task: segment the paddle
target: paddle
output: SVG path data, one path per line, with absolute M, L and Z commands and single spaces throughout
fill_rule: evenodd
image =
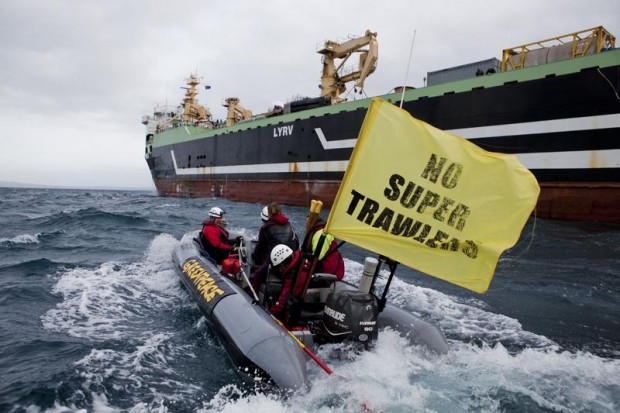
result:
M 306 234 L 309 234 L 310 231 L 314 226 L 320 217 L 320 212 L 323 205 L 323 202 L 319 200 L 312 200 L 311 202 L 310 211 L 306 223 Z M 311 238 L 309 241 L 307 235 L 304 240 L 304 244 L 303 249 L 307 250 L 311 249 L 309 243 L 311 243 Z
M 266 309 L 266 311 L 277 324 L 285 331 L 290 335 L 306 354 L 316 362 L 327 374 L 331 375 L 334 372 L 308 348 L 278 319 Z M 241 273 L 245 281 L 248 285 L 256 302 L 259 303 L 259 299 L 248 277 L 243 268 L 244 264 L 242 259 L 242 255 L 240 252 L 239 256 L 240 266 Z M 241 250 L 243 246 L 243 240 L 241 240 L 239 249 Z
M 245 282 L 247 283 L 251 291 L 254 298 L 257 303 L 259 302 L 259 299 L 249 279 L 244 270 L 245 263 L 243 258 L 246 254 L 247 256 L 247 251 L 245 251 L 243 239 L 240 240 L 239 251 L 239 260 L 240 270 Z M 244 251 L 242 254 L 242 250 Z
M 309 287 L 313 275 L 319 262 L 320 251 L 322 250 L 326 238 L 324 233 L 321 234 L 316 249 L 312 249 L 312 239 L 315 233 L 310 231 L 320 218 L 320 212 L 323 205 L 323 202 L 319 200 L 312 200 L 308 217 L 306 223 L 306 235 L 304 241 L 304 249 L 307 253 L 311 261 L 310 268 L 301 293 L 301 299 L 303 300 Z M 300 274 L 303 269 L 303 264 L 297 273 L 295 280 L 295 286 L 298 281 Z
M 320 213 L 323 203 L 321 200 L 311 200 L 310 211 L 306 221 L 306 233 L 301 248 L 301 258 L 299 261 L 297 270 L 294 278 L 292 291 L 296 291 L 298 282 L 302 271 L 303 271 L 305 259 L 309 257 L 314 258 L 314 255 L 312 249 L 312 235 L 311 230 L 320 218 Z M 316 266 L 316 261 L 314 260 L 310 265 Z M 310 278 L 313 272 L 310 272 L 307 277 Z

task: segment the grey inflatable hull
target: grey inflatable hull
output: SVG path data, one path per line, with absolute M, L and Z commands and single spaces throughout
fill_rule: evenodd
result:
M 218 336 L 241 376 L 255 382 L 255 378 L 262 378 L 284 389 L 297 389 L 307 386 L 306 355 L 297 344 L 272 318 L 261 306 L 254 304 L 250 298 L 234 281 L 223 275 L 215 265 L 201 255 L 197 243 L 193 240 L 197 233 L 187 233 L 173 253 L 173 259 L 177 266 L 179 275 L 184 285 L 194 298 L 209 324 Z
M 255 382 L 258 377 L 283 389 L 299 389 L 308 386 L 308 377 L 306 367 L 307 357 L 302 349 L 289 334 L 278 325 L 262 306 L 256 304 L 236 282 L 222 273 L 212 262 L 201 255 L 199 244 L 196 240 L 198 235 L 196 231 L 185 234 L 173 254 L 173 259 L 177 267 L 177 271 L 185 287 L 191 294 L 203 313 L 209 325 L 218 336 L 241 376 Z M 412 344 L 422 346 L 434 353 L 445 354 L 449 350 L 448 345 L 441 331 L 434 326 L 395 306 L 388 304 L 378 316 L 377 321 L 379 328 L 389 327 L 407 337 Z M 309 348 L 314 349 L 314 342 L 311 335 L 305 333 L 300 339 Z M 354 290 L 355 286 L 342 282 L 336 282 L 336 290 Z

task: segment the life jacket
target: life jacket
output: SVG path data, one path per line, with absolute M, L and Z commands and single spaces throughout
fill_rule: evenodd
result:
M 316 252 L 321 237 L 324 233 L 324 229 L 322 228 L 314 233 L 312 237 L 311 246 L 311 250 L 319 260 L 323 260 L 330 249 L 330 247 L 335 240 L 334 236 L 330 234 L 325 234 L 324 236 L 325 238 L 323 243 L 321 249 L 317 255 Z
M 304 259 L 304 263 L 299 263 L 300 258 L 302 260 L 300 251 L 294 251 L 294 255 L 291 261 L 279 276 L 282 280 L 282 289 L 275 305 L 270 307 L 270 312 L 273 314 L 277 314 L 284 310 L 288 299 L 289 294 L 291 294 L 296 298 L 300 298 L 304 288 L 305 282 L 308 276 L 310 267 L 308 262 Z M 297 274 L 298 264 L 302 264 L 302 267 L 293 290 L 293 284 L 295 281 L 295 275 Z
M 320 252 L 316 255 L 316 250 L 322 234 L 324 233 L 323 229 L 326 221 L 319 219 L 315 225 L 309 230 L 305 237 L 304 246 L 306 254 L 311 254 L 317 257 L 318 261 L 315 272 L 332 274 L 336 276 L 338 280 L 343 280 L 345 269 L 344 261 L 338 250 L 338 244 L 335 239 L 331 234 L 325 234 L 325 238 Z
M 345 270 L 344 261 L 338 250 L 338 244 L 331 234 L 325 234 L 325 239 L 322 247 L 317 257 L 319 261 L 316 268 L 315 272 L 327 273 L 335 275 L 339 281 L 343 279 Z M 319 241 L 323 232 L 322 228 L 315 232 L 312 238 L 312 251 L 315 252 L 318 247 Z
M 203 226 L 200 237 L 202 242 L 203 248 L 214 261 L 219 265 L 221 265 L 223 260 L 227 258 L 230 252 L 229 235 L 228 231 L 209 220 L 202 222 Z M 214 235 L 219 239 L 219 243 L 215 245 L 211 242 L 208 239 L 207 233 L 213 236 Z

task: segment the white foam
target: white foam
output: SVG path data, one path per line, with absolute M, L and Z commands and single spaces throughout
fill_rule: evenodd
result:
M 154 308 L 178 306 L 179 297 L 186 297 L 180 286 L 170 258 L 172 250 L 178 241 L 169 235 L 161 234 L 152 241 L 142 261 L 130 263 L 114 262 L 107 262 L 96 268 L 74 268 L 61 273 L 53 292 L 62 296 L 62 301 L 42 316 L 43 326 L 49 330 L 64 332 L 72 336 L 96 340 L 117 339 L 125 335 L 132 336 L 143 331 L 136 327 L 145 319 L 152 315 Z
M 492 343 L 502 340 L 529 346 L 557 349 L 557 344 L 545 337 L 524 330 L 518 320 L 486 310 L 486 304 L 477 300 L 463 300 L 429 288 L 421 287 L 406 282 L 395 276 L 391 283 L 388 302 L 431 322 L 446 334 L 459 337 L 476 338 Z M 345 259 L 346 269 L 346 280 L 356 285 L 359 281 L 363 268 L 362 264 Z M 377 289 L 381 293 L 388 272 L 382 272 L 384 278 L 377 280 Z
M 3 244 L 36 244 L 40 243 L 40 239 L 41 233 L 37 233 L 35 234 L 23 234 L 17 235 L 11 238 L 0 238 L 0 245 Z
M 271 413 L 282 413 L 291 411 L 283 400 L 275 394 L 251 394 L 235 385 L 231 384 L 223 387 L 216 394 L 202 409 L 198 409 L 197 413 L 217 412 L 228 413 L 245 413 L 250 411 L 254 413 L 270 412 Z
M 583 411 L 614 412 L 620 410 L 620 360 L 604 359 L 585 352 L 574 353 L 563 351 L 551 340 L 523 329 L 518 320 L 488 311 L 483 303 L 475 300 L 466 301 L 431 289 L 415 286 L 396 278 L 392 282 L 389 298 L 391 302 L 438 325 L 447 336 L 480 338 L 480 346 L 452 339 L 450 352 L 444 356 L 431 356 L 391 330 L 382 330 L 376 347 L 369 352 L 353 353 L 343 344 L 323 346 L 317 353 L 336 373 L 330 377 L 312 362 L 308 362 L 312 385 L 310 390 L 285 398 L 272 394 L 255 393 L 250 389 L 232 384 L 225 385 L 197 412 L 344 412 L 368 410 L 390 412 L 428 411 L 474 411 L 497 412 L 506 410 L 500 401 L 509 400 L 518 406 L 528 403 L 547 410 L 562 412 Z M 205 393 L 204 383 L 191 382 L 169 365 L 172 358 L 195 358 L 193 343 L 175 343 L 176 325 L 155 329 L 143 325 L 143 321 L 152 319 L 154 308 L 178 308 L 179 303 L 194 306 L 189 296 L 180 286 L 170 256 L 178 241 L 165 233 L 153 239 L 142 261 L 134 263 L 106 263 L 95 269 L 74 269 L 61 273 L 54 290 L 63 300 L 41 318 L 45 328 L 103 343 L 109 339 L 127 340 L 133 344 L 121 349 L 95 348 L 76 364 L 84 379 L 83 388 L 93 392 L 93 411 L 127 411 L 111 406 L 105 396 L 96 392 L 103 380 L 114 380 L 114 384 L 147 391 L 149 400 L 135 399 L 131 413 L 155 412 L 167 413 L 166 402 L 195 400 L 197 406 Z M 346 259 L 347 280 L 356 284 L 362 272 L 363 265 Z M 507 350 L 501 342 L 516 343 L 516 349 Z M 201 318 L 196 324 L 198 331 L 207 328 Z M 64 411 L 58 408 L 50 413 Z
M 312 388 L 307 392 L 298 394 L 286 399 L 267 394 L 248 394 L 234 386 L 225 386 L 199 412 L 216 411 L 230 413 L 250 411 L 254 413 L 285 412 L 339 412 L 362 411 L 405 412 L 416 411 L 472 411 L 501 412 L 507 409 L 499 404 L 501 400 L 511 400 L 518 407 L 529 403 L 551 411 L 565 412 L 582 411 L 616 412 L 619 405 L 618 393 L 619 389 L 620 361 L 603 359 L 587 353 L 556 352 L 548 349 L 527 349 L 517 354 L 510 354 L 500 343 L 493 347 L 479 347 L 458 342 L 447 356 L 430 357 L 421 349 L 409 346 L 407 341 L 392 331 L 384 331 L 374 350 L 357 354 L 348 353 L 346 359 L 338 359 L 330 355 L 348 350 L 345 345 L 327 345 L 317 353 L 334 371 L 334 375 L 328 376 L 312 362 L 308 364 L 312 377 Z

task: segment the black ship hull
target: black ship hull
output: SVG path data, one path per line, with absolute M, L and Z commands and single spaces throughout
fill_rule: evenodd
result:
M 536 211 L 537 217 L 570 220 L 620 221 L 620 49 L 601 54 L 525 70 L 520 73 L 510 72 L 406 91 L 403 108 L 423 121 L 466 138 L 486 150 L 514 154 L 534 173 L 542 189 Z M 273 200 L 286 204 L 307 205 L 310 199 L 320 198 L 328 207 L 335 197 L 361 126 L 370 100 L 366 99 L 244 123 L 228 128 L 201 131 L 187 126 L 147 136 L 146 158 L 159 194 L 163 196 L 196 197 L 220 196 L 228 199 L 249 202 L 267 202 Z M 400 92 L 382 97 L 399 105 Z

